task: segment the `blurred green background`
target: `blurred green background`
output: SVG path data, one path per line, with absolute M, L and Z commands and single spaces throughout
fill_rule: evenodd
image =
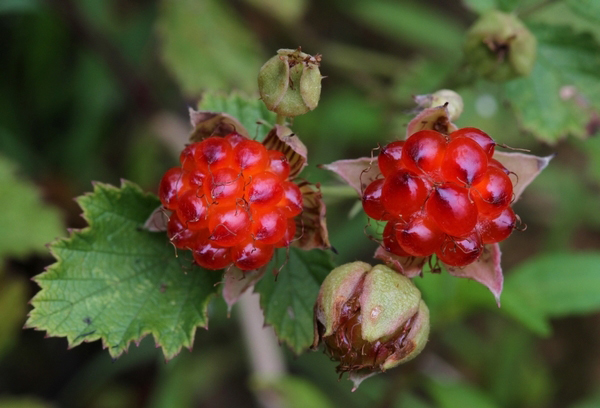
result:
M 455 1 L 327 0 L 0 0 L 0 331 L 0 407 L 364 407 L 600 407 L 600 139 L 600 46 L 600 8 L 595 0 L 471 0 Z M 255 98 L 257 69 L 278 49 L 300 47 L 309 54 L 322 54 L 323 91 L 318 109 L 293 121 L 293 129 L 309 148 L 309 167 L 302 177 L 331 186 L 340 181 L 315 165 L 365 155 L 379 145 L 403 136 L 415 107 L 411 96 L 451 87 L 463 96 L 466 108 L 457 125 L 480 127 L 501 143 L 556 157 L 514 207 L 528 228 L 502 243 L 503 265 L 507 278 L 504 305 L 499 311 L 487 290 L 474 282 L 428 274 L 417 282 L 432 312 L 432 336 L 424 353 L 411 363 L 365 382 L 354 394 L 349 381 L 338 381 L 333 364 L 321 352 L 295 356 L 284 349 L 287 376 L 269 385 L 252 380 L 251 350 L 245 345 L 237 309 L 228 320 L 223 300 L 212 301 L 210 331 L 198 331 L 193 352 L 185 350 L 167 365 L 149 337 L 114 362 L 97 341 L 68 350 L 66 339 L 44 338 L 44 333 L 21 329 L 36 285 L 29 280 L 53 261 L 43 245 L 71 229 L 86 226 L 72 198 L 90 190 L 92 179 L 117 185 L 123 177 L 154 193 L 163 171 L 176 164 L 175 148 L 184 144 L 189 127 L 187 107 L 196 107 L 204 92 L 237 90 Z M 499 84 L 480 79 L 464 64 L 462 46 L 466 31 L 479 14 L 494 8 L 515 12 L 540 35 L 539 60 L 532 77 Z M 349 218 L 355 199 L 328 197 L 328 223 L 337 265 L 358 259 L 370 261 L 376 245 L 363 233 L 367 220 L 363 213 Z M 262 386 L 277 396 L 274 404 L 257 398 Z M 574 97 L 556 92 L 568 90 L 575 87 Z

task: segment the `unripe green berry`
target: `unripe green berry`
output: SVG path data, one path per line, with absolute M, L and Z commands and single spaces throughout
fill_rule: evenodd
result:
M 529 74 L 532 70 L 535 63 L 537 43 L 536 38 L 516 16 L 494 10 L 482 16 L 469 30 L 465 44 L 465 51 L 467 60 L 480 75 L 492 81 L 504 81 Z
M 373 267 L 363 262 L 354 262 L 335 268 L 324 281 L 320 291 L 315 308 L 315 348 L 322 339 L 329 355 L 340 362 L 337 371 L 350 373 L 350 378 L 357 384 L 367 377 L 394 367 L 415 357 L 420 353 L 426 344 L 429 332 L 429 312 L 418 289 L 414 285 L 411 280 L 383 265 Z
M 425 109 L 443 106 L 447 109 L 448 114 L 448 118 L 451 122 L 457 120 L 463 112 L 464 105 L 461 96 L 453 90 L 445 89 L 436 91 L 434 94 L 418 95 L 414 96 L 414 100 L 420 107 Z
M 277 54 L 266 62 L 260 70 L 258 78 L 258 85 L 261 98 L 269 110 L 278 113 L 279 115 L 292 117 L 304 114 L 316 108 L 320 97 L 322 77 L 319 70 L 320 55 L 311 56 L 298 50 L 280 49 Z

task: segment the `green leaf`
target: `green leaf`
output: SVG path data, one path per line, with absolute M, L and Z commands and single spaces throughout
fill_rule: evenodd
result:
M 3 0 L 0 4 L 0 14 L 11 13 L 26 13 L 39 11 L 41 5 L 40 4 L 39 0 Z
M 537 25 L 531 29 L 538 40 L 538 52 L 536 64 L 533 71 L 529 76 L 505 83 L 505 95 L 511 103 L 523 127 L 532 133 L 540 140 L 550 143 L 554 143 L 570 134 L 581 138 L 586 135 L 585 125 L 590 119 L 589 113 L 590 107 L 600 107 L 600 47 L 590 33 L 575 33 L 571 28 L 563 26 Z
M 286 255 L 285 251 L 278 251 L 270 266 L 286 262 L 277 276 L 277 280 L 272 276 L 265 276 L 255 287 L 255 291 L 261 295 L 260 303 L 265 315 L 265 322 L 273 326 L 277 335 L 281 341 L 287 343 L 294 352 L 299 353 L 310 346 L 313 341 L 313 309 L 321 284 L 324 279 L 333 268 L 329 253 L 318 249 L 307 251 L 296 248 L 290 248 L 288 259 L 283 259 Z
M 451 54 L 461 47 L 463 39 L 463 33 L 461 28 L 445 15 L 432 11 L 432 8 L 413 3 L 401 2 L 394 2 L 382 0 L 357 2 L 345 7 L 350 14 L 373 30 L 419 48 L 434 48 L 429 52 L 441 51 Z
M 307 8 L 307 0 L 244 0 L 248 3 L 254 6 L 269 15 L 279 20 L 285 24 L 292 24 L 298 21 L 303 15 Z
M 23 323 L 27 314 L 28 283 L 22 278 L 3 279 L 0 283 L 0 359 L 16 342 L 21 332 Z
M 257 96 L 253 98 L 234 92 L 227 94 L 220 92 L 206 92 L 203 95 L 198 107 L 199 110 L 204 111 L 220 112 L 227 113 L 239 120 L 248 131 L 251 137 L 257 136 L 257 140 L 262 141 L 275 123 L 276 119 L 276 114 L 268 110 L 264 104 Z
M 257 88 L 256 80 L 262 61 L 264 60 L 257 42 L 252 33 L 246 29 L 242 20 L 223 2 L 216 0 L 163 0 L 158 22 L 159 34 L 162 41 L 161 51 L 164 62 L 174 74 L 184 92 L 192 96 L 196 96 L 205 89 L 228 89 L 233 87 L 254 92 Z
M 440 408 L 470 407 L 487 408 L 492 408 L 496 407 L 490 397 L 478 389 L 466 383 L 445 383 L 432 381 L 428 387 L 430 392 Z
M 71 237 L 55 241 L 50 248 L 57 261 L 45 272 L 35 278 L 42 290 L 32 299 L 33 308 L 26 326 L 47 331 L 49 336 L 66 337 L 70 346 L 101 339 L 104 347 L 108 347 L 111 356 L 116 357 L 128 349 L 130 342 L 138 342 L 146 335 L 151 333 L 167 359 L 174 357 L 183 346 L 192 347 L 196 327 L 207 327 L 207 304 L 216 290 L 214 285 L 219 275 L 194 266 L 188 250 L 176 256 L 164 233 L 152 233 L 139 228 L 160 202 L 154 195 L 143 193 L 136 185 L 125 181 L 120 188 L 96 183 L 93 193 L 78 198 L 89 227 L 74 232 Z
M 548 318 L 577 314 L 582 314 L 600 310 L 600 298 L 597 293 L 600 286 L 600 252 L 589 253 L 544 255 L 534 258 L 520 266 L 510 274 L 505 283 L 503 298 L 503 304 L 506 308 L 506 312 L 532 330 L 540 334 L 549 334 Z
M 17 177 L 15 166 L 4 158 L 0 156 L 0 224 L 2 228 L 2 234 L 0 234 L 0 258 L 7 256 L 23 256 L 32 251 L 45 251 L 44 245 L 64 233 L 61 218 L 57 210 L 43 203 L 36 187 L 32 184 Z
M 594 22 L 600 22 L 600 3 L 596 0 L 567 0 L 567 5 L 578 15 L 582 17 L 590 20 Z

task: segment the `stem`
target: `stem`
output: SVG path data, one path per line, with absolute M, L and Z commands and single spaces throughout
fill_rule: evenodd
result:
M 550 5 L 555 3 L 560 0 L 544 0 L 522 11 L 517 13 L 521 19 L 522 18 L 529 17 L 529 16 Z
M 283 115 L 279 114 L 277 114 L 276 120 L 276 124 L 279 125 L 285 126 L 286 125 L 286 121 L 287 117 Z
M 323 196 L 329 197 L 352 198 L 358 198 L 358 193 L 350 186 L 320 186 L 320 190 Z

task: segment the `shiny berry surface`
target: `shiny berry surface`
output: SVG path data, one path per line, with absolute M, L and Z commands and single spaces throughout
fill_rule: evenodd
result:
M 370 217 L 376 220 L 384 220 L 386 217 L 386 211 L 383 206 L 382 199 L 382 188 L 385 181 L 384 179 L 380 179 L 374 181 L 366 187 L 363 193 L 362 200 L 363 208 L 366 214 Z
M 440 260 L 448 265 L 462 267 L 474 262 L 480 257 L 484 245 L 500 242 L 508 237 L 515 227 L 517 218 L 510 206 L 513 196 L 513 186 L 510 176 L 511 172 L 493 157 L 497 144 L 488 134 L 476 128 L 464 128 L 447 135 L 431 130 L 425 130 L 414 133 L 404 141 L 395 141 L 382 148 L 378 158 L 378 166 L 381 176 L 364 188 L 362 197 L 363 209 L 368 216 L 380 221 L 388 221 L 384 228 L 381 245 L 386 251 L 399 256 L 427 257 L 436 254 Z
M 479 213 L 490 216 L 498 214 L 509 206 L 512 200 L 513 188 L 511 180 L 502 170 L 495 167 L 489 167 L 484 177 L 479 183 L 474 185 L 471 189 L 471 196 L 477 206 Z
M 444 235 L 434 222 L 428 217 L 426 213 L 421 213 L 414 217 L 407 223 L 403 227 L 396 230 L 397 241 L 403 250 L 413 256 L 428 256 L 435 252 L 439 247 L 443 241 Z
M 489 218 L 484 216 L 480 217 L 477 227 L 481 237 L 482 243 L 487 244 L 496 243 L 502 241 L 507 238 L 515 228 L 517 220 L 515 213 L 509 206 L 499 214 L 494 217 Z
M 484 177 L 488 164 L 488 158 L 482 148 L 474 141 L 467 138 L 463 137 L 454 139 L 448 144 L 444 159 L 441 165 L 441 171 L 443 180 L 464 184 L 469 186 L 478 182 Z
M 476 232 L 472 232 L 469 236 L 461 238 L 449 236 L 448 235 L 440 247 L 436 252 L 437 257 L 443 262 L 451 266 L 462 267 L 472 263 L 478 259 L 483 250 L 483 246 L 481 240 Z
M 428 200 L 427 205 L 427 212 L 443 232 L 455 236 L 464 236 L 473 230 L 477 222 L 477 208 L 469 196 L 469 191 L 452 183 L 445 183 L 435 188 Z
M 223 137 L 212 136 L 187 146 L 180 155 L 181 167 L 171 168 L 163 177 L 158 189 L 159 198 L 169 217 L 167 232 L 170 242 L 178 248 L 191 250 L 196 263 L 205 269 L 222 269 L 234 265 L 243 270 L 257 269 L 267 264 L 273 255 L 275 248 L 289 247 L 294 240 L 297 232 L 296 219 L 303 212 L 303 196 L 298 186 L 289 180 L 290 165 L 286 156 L 281 152 L 268 150 L 260 143 L 246 138 L 234 132 Z
M 385 178 L 403 167 L 401 160 L 403 147 L 405 143 L 404 141 L 395 141 L 382 148 L 381 152 L 378 156 L 378 165 L 381 172 Z
M 411 172 L 403 170 L 399 170 L 386 178 L 381 191 L 381 201 L 385 210 L 395 217 L 405 219 L 421 209 L 430 193 L 430 189 L 427 181 Z M 397 198 L 402 196 L 402 199 Z
M 483 150 L 488 158 L 492 158 L 494 153 L 496 144 L 492 138 L 484 132 L 476 128 L 469 127 L 463 128 L 451 133 L 450 135 L 450 139 L 453 140 L 457 138 L 464 137 L 472 140 L 478 144 Z
M 401 161 L 406 169 L 417 174 L 425 173 L 434 177 L 439 172 L 442 161 L 445 155 L 447 141 L 445 136 L 438 132 L 431 130 L 423 130 L 413 134 L 405 142 L 403 148 Z

